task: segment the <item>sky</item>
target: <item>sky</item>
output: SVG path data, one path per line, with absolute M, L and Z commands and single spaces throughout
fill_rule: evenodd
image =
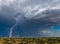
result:
M 60 33 L 59 35 L 60 31 L 60 0 L 0 0 L 0 37 L 60 37 Z

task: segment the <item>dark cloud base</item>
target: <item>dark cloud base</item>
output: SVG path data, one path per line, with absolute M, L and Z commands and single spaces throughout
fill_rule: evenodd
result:
M 60 2 L 59 1 L 58 2 L 56 1 L 56 2 L 54 0 L 53 1 L 51 1 L 50 0 L 48 1 L 47 0 L 44 2 L 44 0 L 38 0 L 38 1 L 37 0 L 32 0 L 31 1 L 30 0 L 25 2 L 25 3 L 24 0 L 21 1 L 22 0 L 18 1 L 16 0 L 16 2 L 15 1 L 9 5 L 9 4 L 5 5 L 7 3 L 3 1 L 3 5 L 1 6 L 2 9 L 0 10 L 0 37 L 9 37 L 10 30 L 13 27 L 13 25 L 15 25 L 16 22 L 17 22 L 17 20 L 19 20 L 19 22 L 17 24 L 14 28 L 12 33 L 12 37 L 14 37 L 14 36 L 17 37 L 18 36 L 18 37 L 30 37 L 31 35 L 32 37 L 41 37 L 41 36 L 44 36 L 47 37 L 47 35 L 42 33 L 41 33 L 41 31 L 51 30 L 50 27 L 52 27 L 52 26 L 57 26 L 57 25 L 60 25 L 60 9 L 58 8 L 58 9 L 52 9 L 52 7 L 55 7 L 55 5 L 60 5 Z M 40 9 L 48 8 L 47 10 L 43 11 L 42 12 L 39 12 Z M 36 10 L 33 7 L 38 7 L 38 9 Z M 19 17 L 20 16 L 20 18 L 16 20 L 16 17 Z M 38 13 L 36 15 L 34 13 L 39 12 L 39 13 Z M 50 6 L 50 8 L 48 8 L 48 5 Z M 41 17 L 42 16 L 45 15 L 44 17 Z M 38 7 L 39 5 L 40 7 Z M 50 36 L 49 34 L 48 36 Z M 19 2 L 17 3 L 17 2 Z M 9 2 L 10 3 L 10 2 Z M 35 15 L 35 16 L 34 16 Z

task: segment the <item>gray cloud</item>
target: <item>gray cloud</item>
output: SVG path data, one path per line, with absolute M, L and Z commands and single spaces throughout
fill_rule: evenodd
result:
M 2 18 L 3 20 L 5 20 L 4 23 L 6 20 L 5 19 L 7 19 L 9 22 L 8 23 L 13 22 L 13 26 L 16 20 L 16 18 L 19 20 L 19 23 L 18 23 L 19 26 L 21 26 L 17 28 L 15 27 L 17 29 L 19 28 L 20 30 L 22 30 L 21 34 L 23 31 L 25 37 L 26 34 L 27 36 L 31 36 L 32 33 L 32 36 L 36 36 L 37 35 L 39 36 L 38 31 L 40 30 L 40 31 L 45 30 L 45 27 L 46 29 L 50 30 L 49 27 L 54 26 L 54 25 L 58 25 L 60 21 L 59 20 L 60 18 L 59 17 L 60 17 L 60 15 L 59 16 L 60 12 L 59 12 L 60 11 L 60 6 L 59 5 L 60 5 L 60 1 L 59 0 L 5 0 L 5 1 L 4 0 L 0 0 L 1 3 L 0 3 L 0 19 Z M 17 18 L 18 16 L 22 16 L 19 19 Z M 40 36 L 44 36 L 44 35 L 40 35 Z M 17 32 L 14 32 L 17 33 Z M 12 25 L 10 27 L 12 26 Z M 10 24 L 9 24 L 10 25 Z M 7 27 L 8 27 L 8 26 Z M 20 28 L 21 28 L 21 29 Z M 20 33 L 20 32 L 19 32 Z M 41 32 L 40 33 L 41 33 Z

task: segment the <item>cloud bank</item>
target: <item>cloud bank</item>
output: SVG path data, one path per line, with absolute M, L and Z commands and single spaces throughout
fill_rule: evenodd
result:
M 3 23 L 8 21 L 8 27 L 7 24 L 4 24 L 6 26 L 6 28 L 11 28 L 16 22 L 18 20 L 18 25 L 14 28 L 14 30 L 13 30 L 13 36 L 47 36 L 46 34 L 43 34 L 43 33 L 48 33 L 48 32 L 50 33 L 50 31 L 47 32 L 47 31 L 45 31 L 47 29 L 47 30 L 52 30 L 50 29 L 51 26 L 59 25 L 60 23 L 59 24 L 60 20 L 59 20 L 60 19 L 60 0 L 0 0 L 0 18 L 1 20 L 0 21 L 3 22 L 2 25 Z M 42 35 L 41 35 L 41 30 L 43 32 Z M 19 32 L 18 31 L 15 31 L 15 30 L 19 30 Z M 54 36 L 54 35 L 51 35 L 51 36 Z M 18 19 L 19 16 L 19 19 Z M 8 30 L 9 31 L 9 29 Z M 15 35 L 15 34 L 17 34 Z M 49 36 L 49 34 L 48 35 Z M 10 24 L 9 24 L 10 23 Z M 5 30 L 5 29 L 4 30 Z M 40 31 L 40 32 L 39 31 Z M 17 32 L 18 32 L 18 33 Z M 52 33 L 52 32 L 51 32 Z M 58 36 L 58 35 L 57 35 Z

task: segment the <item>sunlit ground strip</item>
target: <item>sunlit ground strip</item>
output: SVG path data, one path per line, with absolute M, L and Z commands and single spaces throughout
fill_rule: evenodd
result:
M 47 37 L 35 38 L 23 38 L 25 37 L 17 38 L 9 38 L 5 37 L 7 38 L 0 38 L 0 44 L 60 44 L 60 38 L 58 37 L 54 38 L 56 37 L 49 37 L 51 38 Z

